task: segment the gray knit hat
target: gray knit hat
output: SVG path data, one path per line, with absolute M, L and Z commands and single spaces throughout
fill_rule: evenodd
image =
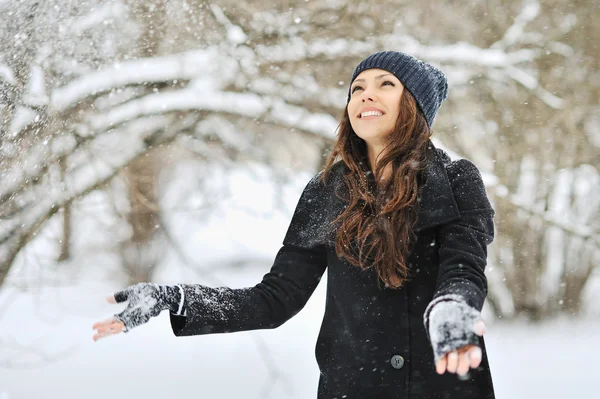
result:
M 437 68 L 412 56 L 404 53 L 392 51 L 383 51 L 371 55 L 359 63 L 354 72 L 350 81 L 350 85 L 362 71 L 369 69 L 381 69 L 389 72 L 396 76 L 415 98 L 419 108 L 423 114 L 430 128 L 432 126 L 439 108 L 444 99 L 447 98 L 448 86 L 445 75 Z M 348 101 L 350 100 L 351 94 L 349 88 Z

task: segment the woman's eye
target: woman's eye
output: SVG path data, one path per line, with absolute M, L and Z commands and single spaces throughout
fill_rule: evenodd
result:
M 382 83 L 382 87 L 384 85 L 388 85 L 395 86 L 395 84 L 391 81 L 385 81 Z
M 354 86 L 352 89 L 351 93 L 353 93 L 358 89 L 362 89 L 362 87 L 360 86 Z

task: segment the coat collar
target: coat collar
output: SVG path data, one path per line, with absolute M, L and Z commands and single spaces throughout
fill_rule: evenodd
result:
M 454 198 L 450 181 L 447 174 L 446 167 L 450 164 L 451 160 L 449 156 L 443 150 L 435 148 L 430 141 L 430 147 L 433 149 L 430 161 L 424 171 L 424 183 L 420 188 L 418 197 L 419 205 L 418 218 L 414 231 L 418 232 L 439 225 L 454 221 L 460 217 L 459 209 Z
M 423 183 L 419 189 L 418 199 L 419 203 L 419 207 L 414 231 L 417 232 L 453 221 L 460 218 L 459 210 L 454 197 L 451 184 L 446 170 L 451 161 L 449 155 L 444 151 L 435 147 L 431 141 L 429 141 L 430 158 L 423 174 Z M 344 170 L 343 174 L 350 171 L 341 160 L 338 165 Z M 374 185 L 375 183 L 372 174 L 368 174 L 369 184 Z M 367 164 L 366 158 L 362 161 Z

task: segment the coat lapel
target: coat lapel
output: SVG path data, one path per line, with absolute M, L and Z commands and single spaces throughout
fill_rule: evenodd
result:
M 424 171 L 424 183 L 420 190 L 419 199 L 419 209 L 415 232 L 418 232 L 429 228 L 456 220 L 460 218 L 460 214 L 453 194 L 452 189 L 446 170 L 445 163 L 450 162 L 450 158 L 442 151 L 437 149 L 430 144 L 433 148 L 433 155 L 431 161 Z

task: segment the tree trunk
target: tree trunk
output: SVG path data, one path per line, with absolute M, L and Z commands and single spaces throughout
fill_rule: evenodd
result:
M 128 240 L 121 244 L 121 250 L 123 265 L 129 276 L 129 284 L 151 281 L 152 276 L 164 254 L 166 246 L 159 215 L 160 210 L 157 199 L 156 178 L 160 168 L 160 157 L 157 151 L 153 151 L 135 161 L 125 168 L 123 174 L 127 187 L 127 195 L 130 207 L 125 217 L 131 229 L 131 234 Z
M 71 230 L 71 204 L 69 203 L 62 208 L 63 214 L 63 227 L 62 238 L 60 242 L 60 253 L 58 258 L 58 262 L 63 262 L 70 258 Z M 61 173 L 61 178 L 64 182 L 64 180 L 66 173 L 66 161 L 64 157 L 59 158 L 59 166 Z

